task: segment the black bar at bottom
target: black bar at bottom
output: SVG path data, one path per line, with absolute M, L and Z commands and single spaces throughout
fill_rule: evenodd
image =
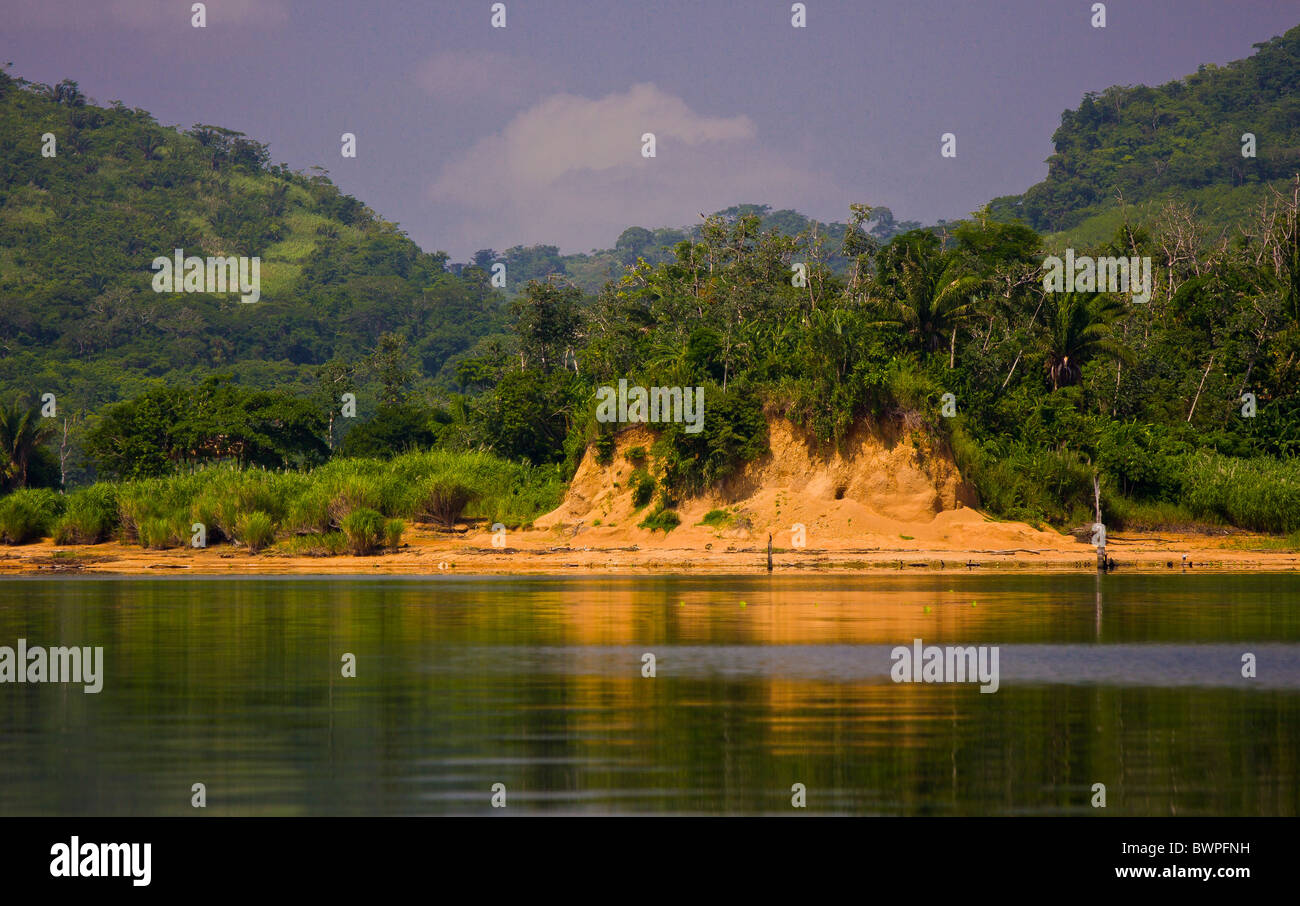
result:
M 494 898 L 504 892 L 588 892 L 609 899 L 718 891 L 732 897 L 749 889 L 764 902 L 788 884 L 812 894 L 825 885 L 877 892 L 964 890 L 988 893 L 1103 888 L 1180 892 L 1195 886 L 1227 895 L 1259 882 L 1286 883 L 1294 879 L 1294 823 L 1287 819 L 811 818 L 545 818 L 505 820 L 490 818 L 33 818 L 0 820 L 0 879 L 7 893 L 35 887 L 45 890 L 114 891 L 130 896 L 152 893 L 280 892 L 336 895 L 405 886 L 460 900 L 477 891 Z M 98 844 L 148 844 L 148 885 L 144 885 L 143 847 L 138 864 L 121 849 Z M 81 855 L 76 877 L 70 876 L 70 858 L 58 859 L 75 839 Z M 81 868 L 117 871 L 119 876 L 82 877 Z

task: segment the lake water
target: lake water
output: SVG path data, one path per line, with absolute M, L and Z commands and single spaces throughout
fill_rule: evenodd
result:
M 903 814 L 1296 815 L 1300 810 L 1300 575 L 960 574 L 777 577 L 411 578 L 41 578 L 0 580 L 0 646 L 103 646 L 103 691 L 87 695 L 75 684 L 0 684 L 0 815 L 191 815 L 191 786 L 205 783 L 209 815 L 503 814 L 490 806 L 493 784 L 505 784 L 508 813 L 791 814 L 792 784 L 804 784 L 808 813 Z M 894 683 L 890 650 L 917 638 L 929 645 L 998 645 L 1001 687 L 987 695 L 974 684 Z M 1106 809 L 1090 806 L 1094 783 L 1106 785 Z M 1257 677 L 1242 678 L 1242 654 L 1257 657 Z M 356 678 L 340 675 L 345 652 L 356 657 Z M 642 676 L 645 653 L 655 655 L 655 677 Z

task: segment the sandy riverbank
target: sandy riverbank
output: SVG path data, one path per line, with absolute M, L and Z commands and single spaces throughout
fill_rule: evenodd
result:
M 254 555 L 239 547 L 220 544 L 207 549 L 148 550 L 115 542 L 96 545 L 58 546 L 49 541 L 0 549 L 0 575 L 53 573 L 259 575 L 292 574 L 542 574 L 685 573 L 759 574 L 766 571 L 766 540 L 728 540 L 702 525 L 629 542 L 617 529 L 559 530 L 509 531 L 505 548 L 494 547 L 491 532 L 474 530 L 451 534 L 412 526 L 401 549 L 376 556 L 307 557 L 282 555 L 271 549 Z M 1054 532 L 1039 532 L 1021 524 L 987 522 L 972 509 L 938 516 L 936 529 L 947 539 L 861 536 L 833 546 L 790 548 L 790 537 L 774 538 L 773 569 L 778 574 L 824 571 L 869 572 L 880 570 L 1096 570 L 1094 548 Z M 1268 548 L 1271 538 L 1251 535 L 1115 534 L 1109 536 L 1108 551 L 1119 571 L 1182 571 L 1185 554 L 1192 570 L 1273 571 L 1300 570 L 1300 552 Z
M 398 550 L 370 557 L 289 555 L 274 548 L 252 555 L 243 547 L 222 543 L 206 549 L 149 550 L 116 542 L 95 545 L 57 546 L 50 541 L 0 549 L 0 573 L 84 572 L 157 575 L 172 572 L 225 575 L 296 574 L 528 574 L 689 573 L 754 574 L 766 572 L 769 537 L 774 572 L 910 570 L 1097 570 L 1096 548 L 1072 535 L 1019 522 L 995 520 L 980 511 L 946 448 L 899 424 L 859 425 L 840 450 L 821 450 L 786 420 L 774 418 L 769 426 L 770 453 L 708 492 L 674 502 L 678 524 L 666 533 L 641 527 L 655 507 L 650 499 L 636 501 L 635 487 L 657 468 L 647 454 L 655 437 L 644 425 L 620 431 L 611 455 L 602 463 L 589 448 L 560 505 L 529 528 L 494 536 L 486 523 L 462 524 L 454 532 L 409 523 Z M 1279 539 L 1228 528 L 1200 532 L 1107 533 L 1107 552 L 1118 570 L 1168 571 L 1195 570 L 1271 571 L 1300 569 L 1300 551 L 1285 548 Z

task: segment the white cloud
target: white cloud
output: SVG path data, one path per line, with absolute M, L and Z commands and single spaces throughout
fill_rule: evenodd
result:
M 685 101 L 650 84 L 638 84 L 626 91 L 594 100 L 569 94 L 551 95 L 513 118 L 499 133 L 481 139 L 458 158 L 446 164 L 431 187 L 433 201 L 455 207 L 461 219 L 451 218 L 455 246 L 478 248 L 540 243 L 557 244 L 567 251 L 609 246 L 627 226 L 683 225 L 697 221 L 699 215 L 743 201 L 807 207 L 806 203 L 837 197 L 830 181 L 809 171 L 805 163 L 761 146 L 755 124 L 747 116 L 715 117 L 694 112 Z M 657 157 L 641 157 L 641 136 L 647 132 L 655 133 Z

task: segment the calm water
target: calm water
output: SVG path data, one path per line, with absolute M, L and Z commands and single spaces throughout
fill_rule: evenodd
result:
M 507 786 L 507 813 L 790 813 L 791 784 L 806 785 L 808 812 L 859 814 L 1297 815 L 1300 803 L 1300 575 L 886 575 L 862 577 L 591 578 L 0 579 L 0 645 L 96 645 L 105 647 L 104 691 L 88 696 L 79 685 L 0 684 L 0 814 L 191 814 L 191 784 L 207 785 L 208 814 L 503 813 L 489 806 L 493 783 Z M 982 695 L 976 685 L 896 684 L 889 679 L 890 650 L 919 636 L 929 645 L 1000 645 L 1001 689 Z M 1106 783 L 1107 809 L 1090 808 L 1091 785 Z M 1258 678 L 1241 678 L 1241 655 L 1258 657 Z M 356 654 L 357 678 L 341 677 L 342 654 Z M 656 678 L 641 676 L 645 652 L 656 655 Z

